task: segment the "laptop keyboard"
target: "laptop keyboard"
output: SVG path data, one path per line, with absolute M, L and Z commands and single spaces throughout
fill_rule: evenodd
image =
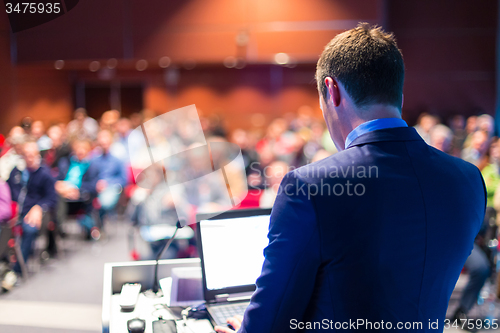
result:
M 227 323 L 227 319 L 236 315 L 241 315 L 242 317 L 245 311 L 250 302 L 245 302 L 241 303 L 228 304 L 214 305 L 209 306 L 209 311 L 212 317 L 217 325 L 225 326 Z

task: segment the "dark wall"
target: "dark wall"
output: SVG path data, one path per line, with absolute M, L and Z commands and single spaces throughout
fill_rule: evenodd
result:
M 23 117 L 29 116 L 35 119 L 44 120 L 47 126 L 54 123 L 70 121 L 72 106 L 72 92 L 67 73 L 54 70 L 53 66 L 40 66 L 34 65 L 16 66 L 11 56 L 12 37 L 6 16 L 0 14 L 0 134 L 6 134 L 11 127 L 19 124 Z
M 494 114 L 495 100 L 495 57 L 498 1 L 430 0 L 412 0 L 408 1 L 390 0 L 388 4 L 389 29 L 395 33 L 399 46 L 403 53 L 406 67 L 406 76 L 404 94 L 404 117 L 413 122 L 421 111 L 426 111 L 439 114 L 444 120 L 455 113 L 467 115 L 478 113 Z
M 477 2 L 462 0 L 243 0 L 84 0 L 67 14 L 44 25 L 14 34 L 10 34 L 5 14 L 0 13 L 0 103 L 0 131 L 4 132 L 26 115 L 50 122 L 68 121 L 75 106 L 74 85 L 84 83 L 96 86 L 130 82 L 143 88 L 143 106 L 162 112 L 195 103 L 206 113 L 219 112 L 226 113 L 228 121 L 238 126 L 245 126 L 252 112 L 259 112 L 271 118 L 296 110 L 306 103 L 320 114 L 313 80 L 315 63 L 323 47 L 336 33 L 354 26 L 359 21 L 378 23 L 395 34 L 405 59 L 406 67 L 404 118 L 413 124 L 419 113 L 425 111 L 440 114 L 444 119 L 455 112 L 466 115 L 482 112 L 493 113 L 495 102 L 495 55 L 498 1 L 488 0 Z M 165 76 L 157 60 L 166 54 L 180 69 L 179 85 L 173 88 L 165 84 Z M 89 61 L 99 60 L 103 69 L 108 58 L 118 58 L 118 65 L 112 77 L 89 71 Z M 271 64 L 275 52 L 286 52 L 302 65 L 278 70 Z M 242 70 L 224 68 L 222 63 L 226 56 L 244 56 L 251 65 Z M 135 62 L 142 58 L 149 60 L 149 67 L 141 73 L 135 69 Z M 237 37 L 242 30 L 249 34 L 245 46 L 238 46 Z M 123 100 L 122 105 L 134 105 L 126 112 L 133 112 L 140 98 L 134 95 L 133 101 Z M 54 60 L 66 60 L 63 71 L 54 69 Z M 106 97 L 102 97 L 103 104 L 95 106 L 95 115 L 105 111 Z M 184 69 L 186 60 L 194 60 L 197 66 L 191 70 Z
M 198 62 L 221 63 L 227 56 L 240 56 L 254 62 L 271 62 L 275 53 L 286 52 L 299 61 L 314 61 L 327 41 L 340 31 L 351 28 L 361 21 L 379 23 L 382 0 L 185 0 L 84 0 L 66 14 L 46 24 L 16 34 L 19 62 L 81 59 L 134 58 L 158 61 L 160 57 L 167 56 L 179 62 L 191 59 Z

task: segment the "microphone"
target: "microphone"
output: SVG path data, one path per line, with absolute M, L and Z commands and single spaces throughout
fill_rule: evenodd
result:
M 173 241 L 179 229 L 185 226 L 181 224 L 180 220 L 178 220 L 176 224 L 176 228 L 173 234 L 169 240 L 167 242 L 159 253 L 156 258 L 155 271 L 154 276 L 154 280 L 152 290 L 156 295 L 159 289 L 158 271 L 159 261 L 160 259 L 169 247 Z

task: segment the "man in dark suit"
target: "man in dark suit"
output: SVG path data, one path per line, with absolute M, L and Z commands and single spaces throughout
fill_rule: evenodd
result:
M 24 259 L 26 262 L 32 251 L 35 240 L 42 226 L 43 215 L 48 212 L 54 209 L 57 203 L 56 193 L 54 188 L 55 180 L 51 175 L 49 169 L 45 166 L 41 165 L 41 157 L 38 146 L 36 141 L 30 141 L 23 143 L 22 150 L 23 157 L 26 163 L 26 168 L 21 170 L 16 167 L 13 169 L 7 182 L 9 184 L 12 199 L 18 203 L 18 209 L 19 219 L 23 231 L 22 235 L 21 250 Z M 17 262 L 13 270 L 21 274 L 21 266 Z
M 427 145 L 418 134 L 401 119 L 404 63 L 393 36 L 363 23 L 356 28 L 338 35 L 327 45 L 318 62 L 316 76 L 324 118 L 339 153 L 288 173 L 282 182 L 271 216 L 269 240 L 261 275 L 256 282 L 257 288 L 243 318 L 232 318 L 227 321 L 240 332 L 258 333 L 335 330 L 350 331 L 378 331 L 382 329 L 436 332 L 443 330 L 448 301 L 483 220 L 486 200 L 484 184 L 479 170 L 473 165 L 439 151 Z M 217 332 L 233 332 L 228 328 L 216 327 Z

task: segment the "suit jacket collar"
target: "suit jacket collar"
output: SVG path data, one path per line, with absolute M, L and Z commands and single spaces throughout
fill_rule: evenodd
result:
M 424 141 L 421 137 L 413 127 L 400 127 L 396 128 L 390 128 L 372 131 L 364 134 L 358 137 L 352 142 L 349 145 L 346 149 L 348 149 L 354 146 L 361 145 L 374 142 L 391 141 Z

